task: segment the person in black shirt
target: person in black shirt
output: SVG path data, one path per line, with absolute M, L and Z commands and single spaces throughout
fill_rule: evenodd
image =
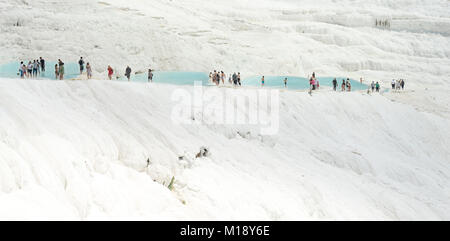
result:
M 80 60 L 78 61 L 80 68 L 80 76 L 83 72 L 84 68 L 84 62 L 83 57 L 80 57 Z
M 45 72 L 45 61 L 41 56 L 40 58 L 40 62 L 41 72 Z
M 130 80 L 131 71 L 132 71 L 130 67 L 128 65 L 126 69 L 125 75 L 127 78 L 129 82 Z

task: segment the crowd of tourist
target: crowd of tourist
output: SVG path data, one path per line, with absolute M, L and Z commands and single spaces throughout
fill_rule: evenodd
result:
M 224 71 L 220 71 L 214 70 L 214 71 L 209 73 L 209 82 L 210 82 L 218 86 L 221 85 L 225 85 L 225 81 L 227 78 L 227 76 Z M 237 75 L 235 71 L 233 74 L 229 74 L 228 77 L 228 83 L 231 84 L 235 86 L 241 86 L 241 79 L 240 72 L 237 73 Z
M 23 61 L 20 62 L 19 71 L 18 75 L 22 78 L 36 78 L 40 75 L 41 71 L 45 73 L 45 60 L 41 57 L 38 59 L 32 60 L 27 63 Z
M 41 57 L 38 59 L 26 62 L 20 62 L 19 72 L 18 74 L 22 78 L 36 78 L 40 76 L 40 74 L 46 71 L 46 61 Z M 209 81 L 217 86 L 226 84 L 227 76 L 224 71 L 219 71 L 215 70 L 209 73 Z M 85 65 L 84 57 L 80 57 L 78 63 L 81 76 L 86 69 L 87 80 L 92 78 L 92 67 L 88 61 Z M 63 81 L 65 72 L 64 63 L 60 58 L 57 62 L 54 67 L 55 78 Z M 228 74 L 228 84 L 235 86 L 240 86 L 242 85 L 240 72 L 236 72 Z M 314 71 L 309 79 L 310 92 L 320 89 L 320 84 L 315 72 Z M 352 89 L 352 84 L 349 78 L 343 78 L 341 84 L 340 92 L 350 92 Z M 392 90 L 403 90 L 405 85 L 405 79 L 393 79 L 391 83 L 392 87 Z M 381 87 L 379 82 L 372 81 L 368 88 L 367 92 L 380 92 Z M 132 70 L 128 65 L 125 70 L 125 76 L 130 82 Z M 108 79 L 112 80 L 114 70 L 109 64 L 107 70 Z M 331 83 L 334 91 L 338 91 L 338 81 L 335 77 Z M 148 82 L 153 82 L 153 70 L 148 68 Z M 281 84 L 286 88 L 288 87 L 288 79 L 286 76 Z M 261 87 L 264 87 L 265 83 L 265 77 L 261 76 Z M 360 78 L 360 83 L 363 84 L 363 77 Z M 117 75 L 116 78 L 120 78 Z

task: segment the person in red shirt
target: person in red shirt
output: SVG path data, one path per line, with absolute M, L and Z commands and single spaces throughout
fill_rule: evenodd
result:
M 110 81 L 112 78 L 113 72 L 114 72 L 112 68 L 110 68 L 112 67 L 108 65 L 108 77 Z

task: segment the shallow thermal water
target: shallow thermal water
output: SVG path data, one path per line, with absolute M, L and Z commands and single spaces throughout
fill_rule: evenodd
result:
M 18 62 L 14 62 L 12 63 L 4 64 L 0 65 L 0 77 L 9 78 L 19 78 L 19 69 L 20 63 Z M 79 67 L 77 63 L 64 63 L 64 69 L 65 75 L 64 73 L 64 78 L 67 79 L 75 78 L 79 76 Z M 39 76 L 40 78 L 51 79 L 56 79 L 55 72 L 55 68 L 56 62 L 55 62 L 50 61 L 45 63 L 45 72 L 40 72 Z M 28 65 L 28 62 L 24 63 Z
M 198 81 L 202 83 L 202 85 L 206 85 L 210 84 L 209 82 L 209 78 L 207 74 L 202 72 L 179 72 L 175 71 L 171 72 L 167 71 L 161 71 L 157 72 L 153 72 L 153 82 L 158 83 L 163 83 L 181 85 L 192 85 Z M 148 74 L 147 73 L 143 74 L 132 75 L 130 78 L 132 82 L 148 82 Z M 126 80 L 126 77 L 122 77 L 118 80 Z
M 288 78 L 286 88 L 296 90 L 308 89 L 310 88 L 309 84 L 309 80 L 307 78 L 292 76 L 265 76 L 265 82 L 264 86 L 267 87 L 280 88 L 284 88 L 284 78 Z M 261 76 L 252 76 L 254 77 L 245 78 L 242 82 L 243 85 L 260 86 L 261 84 Z M 364 90 L 368 88 L 367 84 L 362 84 L 358 81 L 350 79 L 351 87 L 352 85 L 352 90 Z M 332 87 L 332 81 L 335 77 L 318 77 L 318 79 L 320 86 L 327 86 Z M 341 77 L 337 78 L 338 83 L 338 90 L 342 82 L 342 79 L 348 79 L 346 78 Z
M 196 82 L 200 82 L 204 85 L 214 85 L 209 80 L 208 74 L 203 72 L 192 72 L 170 71 L 159 71 L 154 73 L 153 82 L 158 83 L 163 83 L 179 85 L 192 85 Z M 308 78 L 292 76 L 265 76 L 265 87 L 276 88 L 284 88 L 284 79 L 288 77 L 287 85 L 287 89 L 296 90 L 310 89 Z M 0 77 L 11 78 L 18 78 L 19 63 L 10 63 L 6 64 L 0 65 Z M 79 75 L 79 67 L 77 63 L 65 63 L 65 79 L 77 78 Z M 39 78 L 56 79 L 54 68 L 56 62 L 46 62 L 46 71 L 40 73 Z M 251 76 L 253 77 L 244 78 L 241 82 L 244 86 L 261 86 L 261 76 Z M 147 73 L 131 75 L 130 80 L 134 82 L 148 82 L 148 77 Z M 365 90 L 368 86 L 350 78 L 352 90 Z M 333 77 L 319 77 L 318 79 L 321 86 L 332 86 Z M 336 78 L 338 79 L 338 88 L 342 82 L 343 77 Z M 126 77 L 122 76 L 117 80 L 126 81 Z M 227 79 L 225 83 L 229 83 Z
M 181 85 L 192 85 L 197 81 L 201 82 L 204 85 L 214 85 L 209 80 L 208 74 L 201 72 L 154 72 L 153 82 L 160 83 L 165 83 Z M 284 79 L 288 78 L 287 85 L 287 89 L 298 90 L 310 89 L 308 78 L 292 76 L 265 76 L 265 87 L 276 88 L 284 88 Z M 244 78 L 241 82 L 244 86 L 261 86 L 261 76 L 251 76 L 253 77 Z M 367 84 L 363 84 L 356 80 L 350 79 L 352 90 L 364 90 L 368 88 Z M 148 74 L 137 74 L 130 77 L 130 81 L 144 82 L 148 81 Z M 318 79 L 321 86 L 327 86 L 332 87 L 332 81 L 334 77 L 319 77 Z M 338 79 L 338 88 L 342 82 L 343 77 L 336 78 Z M 126 77 L 122 77 L 118 80 L 126 80 Z M 225 83 L 228 84 L 228 77 Z

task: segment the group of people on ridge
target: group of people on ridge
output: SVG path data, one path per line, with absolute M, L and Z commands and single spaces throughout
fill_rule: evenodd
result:
M 370 86 L 371 87 L 369 87 L 373 93 L 375 89 L 377 93 L 378 92 L 380 91 L 380 85 L 378 81 L 375 83 L 373 80 Z M 369 91 L 369 90 L 368 88 L 368 93 Z
M 404 88 L 405 83 L 403 79 L 399 79 L 397 80 L 393 79 L 391 83 L 392 89 L 393 90 L 401 90 L 399 89 L 403 90 Z
M 90 79 L 92 78 L 92 68 L 89 62 L 86 63 L 86 68 L 87 78 Z M 85 63 L 82 56 L 81 58 L 80 56 L 80 60 L 78 62 L 80 69 L 80 75 L 82 75 L 84 70 L 84 63 Z

